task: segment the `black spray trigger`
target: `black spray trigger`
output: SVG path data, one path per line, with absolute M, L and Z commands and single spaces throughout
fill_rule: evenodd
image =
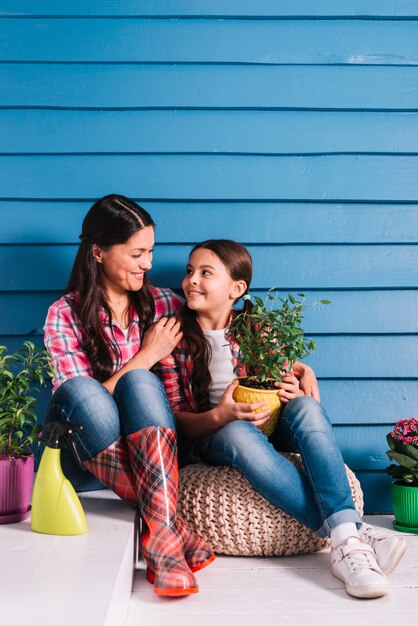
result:
M 79 424 L 67 422 L 55 421 L 46 423 L 43 428 L 50 433 L 46 445 L 51 448 L 61 449 L 63 441 L 65 441 L 75 458 L 78 464 L 83 471 L 87 471 L 83 464 L 79 455 L 75 442 L 75 433 L 83 430 L 83 426 Z

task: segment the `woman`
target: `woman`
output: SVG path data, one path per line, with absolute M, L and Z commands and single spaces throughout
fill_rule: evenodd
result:
M 45 343 L 55 369 L 54 392 L 46 420 L 63 420 L 83 424 L 83 431 L 77 435 L 77 448 L 85 468 L 127 502 L 138 508 L 148 528 L 141 536 L 142 551 L 147 564 L 147 579 L 154 584 L 154 591 L 159 595 L 172 596 L 196 593 L 199 588 L 193 573 L 210 563 L 214 558 L 212 551 L 201 539 L 192 533 L 177 514 L 177 446 L 174 419 L 162 384 L 150 370 L 159 361 L 171 353 L 182 337 L 180 326 L 175 317 L 182 305 L 182 300 L 168 289 L 157 289 L 149 284 L 146 273 L 151 267 L 154 242 L 154 224 L 150 215 L 136 203 L 120 195 L 109 195 L 94 203 L 83 221 L 81 241 L 68 284 L 62 297 L 49 308 L 45 325 Z
M 334 438 L 330 421 L 319 401 L 319 393 L 313 381 L 313 372 L 298 362 L 293 373 L 285 375 L 276 385 L 284 407 L 271 441 L 257 428 L 269 418 L 269 410 L 262 411 L 263 403 L 245 404 L 233 401 L 233 392 L 238 383 L 234 375 L 246 375 L 239 361 L 239 348 L 233 336 L 234 302 L 243 297 L 245 314 L 253 309 L 248 291 L 252 275 L 252 260 L 244 246 L 230 240 L 208 240 L 196 246 L 191 252 L 182 286 L 188 303 L 181 312 L 183 340 L 162 363 L 162 375 L 172 407 L 185 438 L 190 459 L 214 465 L 228 464 L 240 470 L 257 492 L 322 537 L 331 536 L 331 566 L 333 574 L 345 583 L 347 592 L 357 597 L 379 597 L 388 593 L 389 586 L 385 575 L 393 570 L 405 552 L 406 543 L 395 535 L 381 535 L 364 524 L 355 508 L 342 457 Z M 306 473 L 301 472 L 277 450 L 301 452 Z

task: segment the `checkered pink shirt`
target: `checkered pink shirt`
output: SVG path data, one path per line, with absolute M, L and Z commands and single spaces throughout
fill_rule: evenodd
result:
M 80 323 L 75 317 L 69 303 L 68 298 L 76 294 L 69 294 L 62 297 L 51 305 L 48 311 L 44 329 L 44 336 L 45 346 L 51 357 L 56 376 L 53 385 L 54 391 L 66 380 L 81 375 L 93 377 L 91 366 L 86 354 L 82 349 L 83 341 Z M 119 327 L 114 323 L 110 324 L 107 315 L 103 309 L 99 315 L 106 334 L 119 347 L 119 358 L 114 357 L 114 373 L 122 368 L 140 349 L 140 332 L 138 315 L 134 313 L 131 322 L 127 339 Z M 183 305 L 183 300 L 169 289 L 151 287 L 155 302 L 156 311 L 154 321 L 157 321 L 163 317 L 171 317 L 176 315 Z

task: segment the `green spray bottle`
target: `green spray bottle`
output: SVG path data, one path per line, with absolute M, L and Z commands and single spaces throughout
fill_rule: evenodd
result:
M 80 535 L 86 533 L 88 529 L 83 508 L 78 496 L 69 480 L 64 475 L 61 466 L 61 451 L 63 440 L 67 443 L 74 455 L 81 468 L 85 470 L 77 451 L 74 439 L 75 432 L 84 429 L 81 425 L 56 421 L 45 424 L 43 429 L 50 433 L 41 460 L 35 482 L 32 499 L 32 509 L 31 522 L 32 530 L 41 533 L 56 535 Z

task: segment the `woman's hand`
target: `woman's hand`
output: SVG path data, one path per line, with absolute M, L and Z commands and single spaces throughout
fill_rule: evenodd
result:
M 128 361 L 121 369 L 116 372 L 107 380 L 102 383 L 107 390 L 112 394 L 119 379 L 126 373 L 135 369 L 146 369 L 150 370 L 155 364 L 170 354 L 181 339 L 180 323 L 174 318 L 168 318 L 164 317 L 157 322 L 151 325 L 143 337 L 141 348 L 133 358 Z
M 283 404 L 287 404 L 291 400 L 299 396 L 305 395 L 304 392 L 300 386 L 300 383 L 298 379 L 294 374 L 293 370 L 289 373 L 283 374 L 281 382 L 276 381 L 275 385 L 279 390 L 279 395 L 280 399 Z
M 294 372 L 299 380 L 299 385 L 302 390 L 306 396 L 311 396 L 320 403 L 320 393 L 317 379 L 313 370 L 310 366 L 303 364 L 299 363 L 295 363 L 294 368 Z
M 232 396 L 235 389 L 240 382 L 236 379 L 228 385 L 217 406 L 213 410 L 221 424 L 224 425 L 229 422 L 239 420 L 250 421 L 257 427 L 262 425 L 270 418 L 271 410 L 266 410 L 255 413 L 253 411 L 265 406 L 264 402 L 247 404 L 235 401 Z
M 141 358 L 147 357 L 151 367 L 156 363 L 168 356 L 172 352 L 183 336 L 180 324 L 175 318 L 169 318 L 163 317 L 157 322 L 151 325 L 145 334 L 142 341 L 141 349 L 136 356 L 142 355 Z

